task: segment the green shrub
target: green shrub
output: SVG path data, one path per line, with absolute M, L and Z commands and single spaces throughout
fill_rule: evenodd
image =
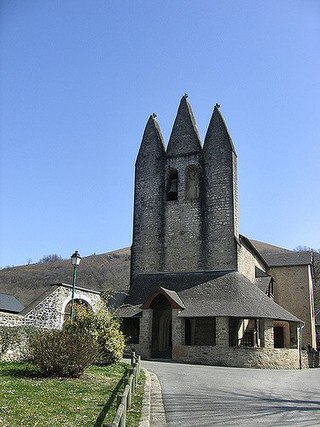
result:
M 98 349 L 97 343 L 91 334 L 78 331 L 72 332 L 65 330 L 40 330 L 30 336 L 29 344 L 31 359 L 34 364 L 40 369 L 41 373 L 47 376 L 74 377 L 79 377 L 87 367 L 94 363 L 97 357 Z
M 64 330 L 74 333 L 82 332 L 83 333 L 90 334 L 95 340 L 98 343 L 99 349 L 96 363 L 108 365 L 119 361 L 123 356 L 125 345 L 125 339 L 123 334 L 120 330 L 119 322 L 111 313 L 104 309 L 101 309 L 95 313 L 79 307 L 76 312 L 75 317 L 73 322 L 69 321 L 64 324 Z

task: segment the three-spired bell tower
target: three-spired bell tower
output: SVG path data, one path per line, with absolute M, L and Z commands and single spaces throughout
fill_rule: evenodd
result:
M 131 284 L 138 274 L 161 272 L 192 272 L 208 270 L 237 270 L 238 211 L 237 180 L 237 158 L 233 144 L 218 105 L 216 105 L 208 128 L 203 147 L 201 143 L 195 120 L 186 94 L 181 100 L 167 147 L 165 147 L 162 135 L 155 115 L 151 115 L 146 126 L 135 166 L 135 183 L 133 241 L 131 255 Z

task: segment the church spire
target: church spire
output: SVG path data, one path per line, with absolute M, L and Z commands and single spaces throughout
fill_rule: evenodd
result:
M 228 146 L 236 156 L 236 152 L 230 135 L 223 117 L 220 111 L 220 105 L 216 104 L 209 124 L 204 144 L 204 148 L 207 149 L 211 146 L 210 149 L 215 145 L 218 150 L 218 147 L 224 151 Z
M 156 115 L 154 112 L 149 118 L 145 128 L 137 159 L 136 163 L 141 160 L 145 160 L 146 157 L 153 156 L 157 157 L 164 155 L 165 151 L 163 137 L 158 123 L 156 119 Z
M 201 145 L 199 136 L 194 116 L 190 105 L 187 100 L 187 95 L 185 94 L 181 99 L 176 118 L 173 127 L 169 141 L 167 149 L 167 155 L 173 155 L 186 154 L 193 153 L 201 151 Z

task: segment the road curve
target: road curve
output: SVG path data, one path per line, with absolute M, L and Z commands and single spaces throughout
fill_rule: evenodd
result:
M 294 370 L 263 370 L 192 365 L 155 361 L 143 361 L 143 366 L 158 376 L 161 385 L 168 427 L 241 426 L 290 426 L 307 427 L 320 425 L 320 369 Z

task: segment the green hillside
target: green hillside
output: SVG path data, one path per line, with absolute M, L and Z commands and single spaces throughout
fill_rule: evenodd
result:
M 5 268 L 0 271 L 0 292 L 14 295 L 26 306 L 34 300 L 52 284 L 62 282 L 72 284 L 72 276 L 73 268 L 69 259 L 21 266 Z M 108 289 L 119 290 L 123 290 L 128 289 L 129 285 L 130 257 L 130 248 L 125 248 L 120 250 L 98 255 L 93 255 L 82 258 L 78 273 L 77 286 L 85 288 L 104 291 Z
M 72 284 L 72 273 L 73 269 L 70 260 L 64 260 L 26 265 L 22 266 L 5 268 L 0 271 L 0 292 L 15 295 L 25 306 L 33 301 L 52 284 L 62 282 Z M 125 248 L 108 253 L 83 257 L 79 269 L 77 286 L 85 288 L 104 291 L 107 290 L 125 290 L 129 288 L 130 256 L 130 248 Z M 315 252 L 315 269 L 316 281 L 315 298 L 318 311 L 320 308 L 320 254 Z M 270 244 L 267 249 L 270 251 Z

